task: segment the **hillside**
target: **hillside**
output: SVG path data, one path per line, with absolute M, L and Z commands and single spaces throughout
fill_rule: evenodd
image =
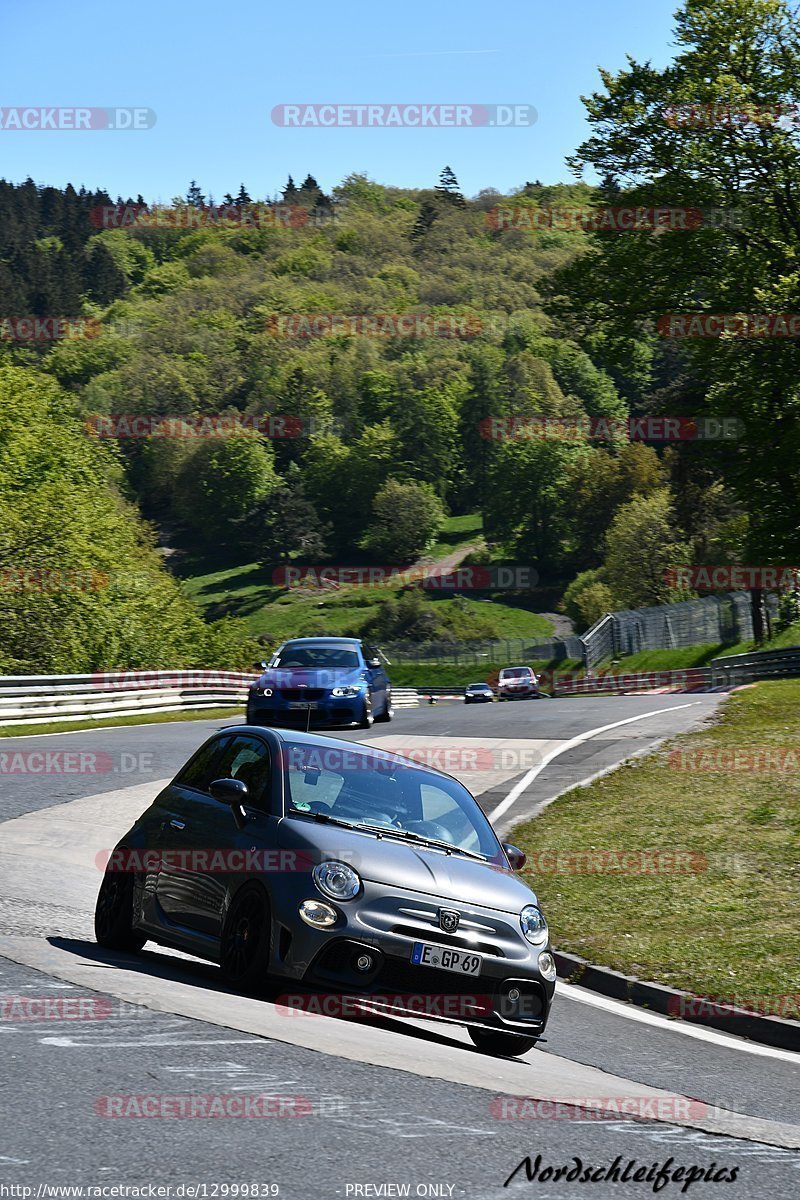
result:
M 624 434 L 625 419 L 658 406 L 659 363 L 653 339 L 643 330 L 631 339 L 587 330 L 559 290 L 579 261 L 592 259 L 598 235 L 558 216 L 596 207 L 602 194 L 584 185 L 527 184 L 511 197 L 488 191 L 466 199 L 447 169 L 435 188 L 400 191 L 355 174 L 326 197 L 312 179 L 258 204 L 244 190 L 213 210 L 197 186 L 165 208 L 108 202 L 105 192 L 65 192 L 59 207 L 48 188 L 1 246 L 7 269 L 14 257 L 17 291 L 2 294 L 43 318 L 57 306 L 72 320 L 67 337 L 21 337 L 10 324 L 0 354 L 30 385 L 33 369 L 45 371 L 62 391 L 71 416 L 113 467 L 107 486 L 151 524 L 165 549 L 163 570 L 184 580 L 183 591 L 207 617 L 241 616 L 227 633 L 246 660 L 253 632 L 265 641 L 303 630 L 356 631 L 416 639 L 497 637 L 512 627 L 530 636 L 546 634 L 550 624 L 537 617 L 567 585 L 568 612 L 583 628 L 607 607 L 677 598 L 663 572 L 701 545 L 716 555 L 738 552 L 746 524 L 713 463 L 690 457 L 696 447 L 649 445 Z M 475 566 L 519 565 L 527 581 L 505 593 L 429 598 L 374 589 L 319 599 L 285 592 L 276 581 L 285 566 L 380 564 L 389 571 L 447 553 L 461 522 L 483 531 L 468 561 Z M 31 184 L 0 188 L 0 202 L 9 213 L 31 204 Z M 65 254 L 81 267 L 72 292 L 50 285 Z M 63 238 L 66 211 L 80 211 L 80 236 L 70 245 Z M 143 651 L 110 643 L 109 658 L 137 658 Z M 86 275 L 90 264 L 104 263 L 102 289 Z M 545 434 L 530 435 L 531 422 L 545 422 Z M 39 259 L 16 253 L 31 242 Z M 546 604 L 528 589 L 548 588 Z

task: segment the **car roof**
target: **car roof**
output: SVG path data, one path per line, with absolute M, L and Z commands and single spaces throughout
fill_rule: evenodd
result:
M 398 759 L 402 765 L 421 771 L 432 776 L 452 779 L 464 786 L 456 777 L 438 769 L 412 760 L 406 760 L 400 751 L 386 751 L 380 746 L 363 743 L 297 730 L 242 724 L 224 727 L 212 736 L 217 737 L 233 734 L 263 735 L 266 731 L 272 734 L 283 744 L 289 741 L 314 747 L 339 749 L 345 752 L 354 752 L 377 753 Z
M 309 645 L 361 645 L 361 639 L 354 638 L 338 637 L 316 636 L 318 637 L 304 637 L 287 639 L 282 646 L 302 644 Z
M 476 687 L 484 688 L 488 688 L 491 686 L 485 682 L 475 682 L 467 686 L 470 688 L 478 688 Z

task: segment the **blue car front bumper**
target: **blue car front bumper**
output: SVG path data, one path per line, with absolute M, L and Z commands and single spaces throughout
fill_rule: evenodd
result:
M 308 688 L 310 695 L 301 699 L 295 697 L 293 689 L 291 697 L 283 695 L 277 690 L 270 696 L 248 696 L 247 717 L 248 724 L 269 726 L 274 725 L 286 725 L 304 729 L 309 725 L 327 725 L 341 727 L 360 723 L 364 718 L 367 692 L 363 691 L 353 697 L 333 697 L 329 691 Z

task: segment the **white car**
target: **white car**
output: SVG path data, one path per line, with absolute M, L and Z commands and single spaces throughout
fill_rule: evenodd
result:
M 516 666 L 502 669 L 499 674 L 498 687 L 498 700 L 506 700 L 536 698 L 540 695 L 538 685 L 538 679 L 531 667 L 525 666 Z

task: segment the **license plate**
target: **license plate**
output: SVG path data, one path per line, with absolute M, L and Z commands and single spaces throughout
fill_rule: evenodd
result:
M 414 944 L 411 960 L 412 965 L 430 966 L 437 969 L 450 971 L 464 975 L 476 975 L 480 973 L 482 959 L 480 955 L 450 948 L 418 942 Z
M 319 706 L 317 702 L 312 702 L 299 701 L 295 702 L 289 702 L 288 707 L 293 710 L 316 710 Z

